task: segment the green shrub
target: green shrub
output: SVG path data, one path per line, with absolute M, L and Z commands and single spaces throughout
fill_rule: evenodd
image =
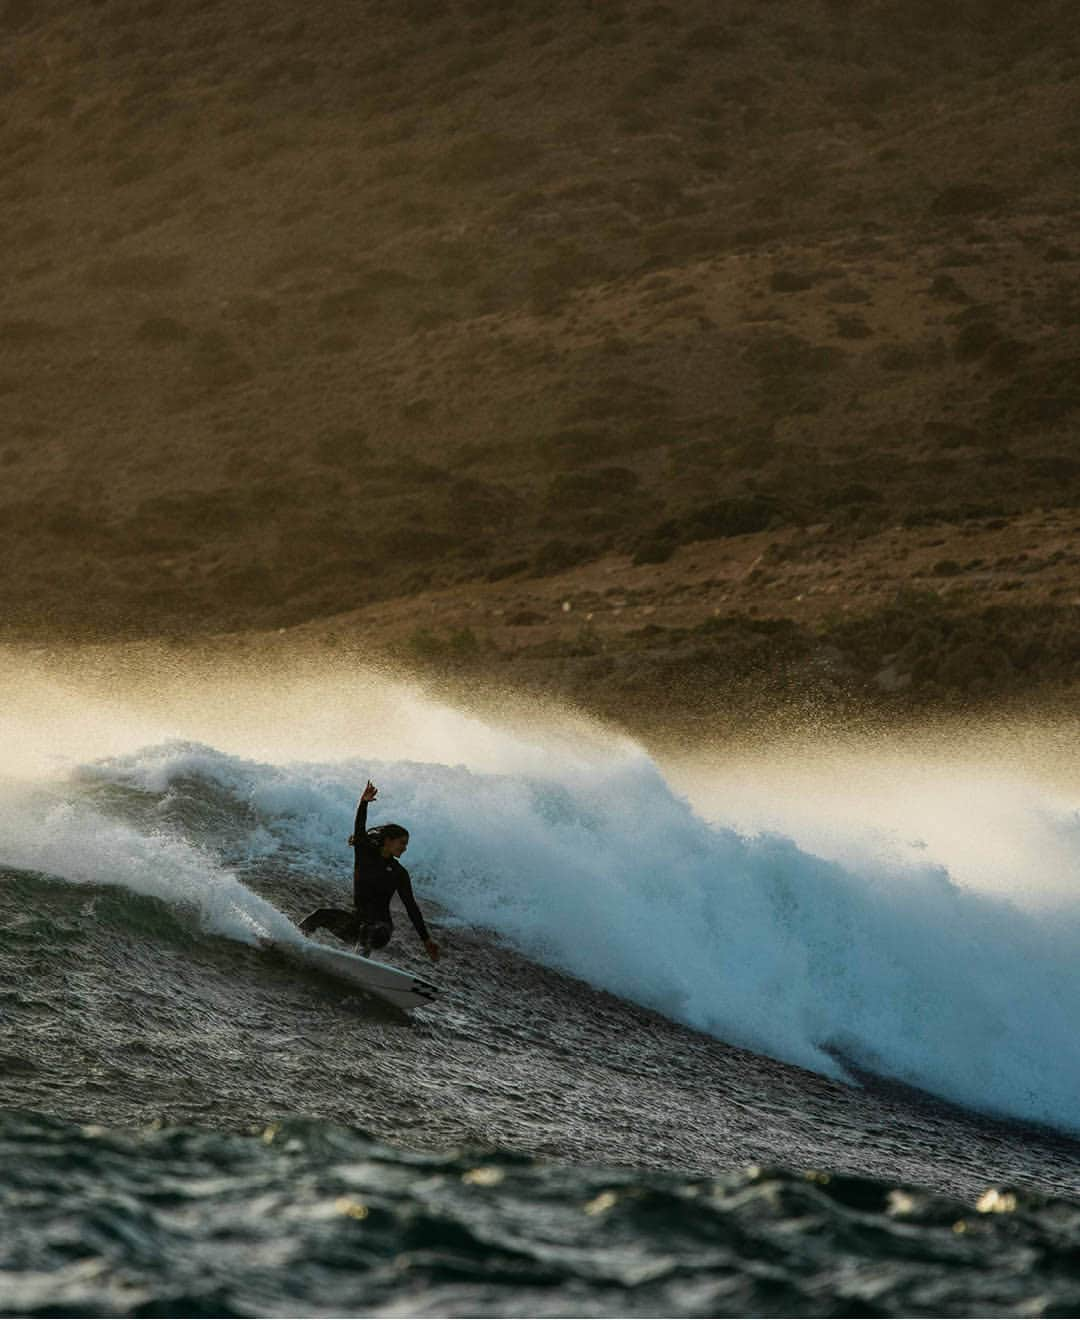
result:
M 843 338 L 857 340 L 872 337 L 873 331 L 862 316 L 854 315 L 847 316 L 839 315 L 834 315 L 834 322 L 837 335 Z
M 881 348 L 875 355 L 877 361 L 884 371 L 903 372 L 917 370 L 925 364 L 928 356 L 927 351 L 923 346 L 910 344 L 891 344 Z
M 114 258 L 108 261 L 96 263 L 87 270 L 86 279 L 91 286 L 102 288 L 151 289 L 177 286 L 185 281 L 190 271 L 190 258 L 183 254 L 161 254 L 146 253 Z
M 547 541 L 533 555 L 532 566 L 533 576 L 545 576 L 560 573 L 581 563 L 586 562 L 594 556 L 593 546 L 589 543 L 568 543 L 558 538 Z
M 141 322 L 134 335 L 138 342 L 159 346 L 180 342 L 189 338 L 191 333 L 188 327 L 168 316 L 154 316 Z
M 826 297 L 829 302 L 840 304 L 860 304 L 870 302 L 872 297 L 869 292 L 849 281 L 845 280 L 834 285 L 827 290 Z
M 903 84 L 897 78 L 886 75 L 877 74 L 860 76 L 848 79 L 827 94 L 826 99 L 830 104 L 853 110 L 865 109 L 881 110 L 897 99 L 903 93 Z
M 923 429 L 926 436 L 934 440 L 943 448 L 957 448 L 977 445 L 980 436 L 973 428 L 947 421 L 930 421 L 925 424 Z
M 678 538 L 673 535 L 660 535 L 653 533 L 641 537 L 632 547 L 632 564 L 638 565 L 664 563 L 671 559 L 679 545 Z
M 444 645 L 443 641 L 432 632 L 430 628 L 423 627 L 415 629 L 409 637 L 406 644 L 408 651 L 418 659 L 427 660 L 435 659 L 441 655 Z
M 45 342 L 55 337 L 58 330 L 49 323 L 36 318 L 12 318 L 0 322 L 0 343 L 12 346 L 27 346 Z
M 953 350 L 956 357 L 962 360 L 969 360 L 981 357 L 1000 339 L 1000 328 L 990 319 L 981 319 L 970 322 L 962 328 L 954 341 Z
M 574 466 L 611 455 L 617 451 L 617 440 L 613 433 L 601 428 L 576 426 L 561 429 L 540 442 L 541 452 L 549 455 L 558 463 Z
M 356 286 L 335 291 L 322 297 L 317 308 L 317 317 L 323 321 L 333 321 L 341 319 L 357 319 L 370 316 L 377 307 L 374 295 L 368 290 Z
M 162 167 L 160 162 L 150 153 L 140 153 L 125 160 L 113 171 L 110 181 L 115 186 L 123 186 L 143 180 L 160 171 Z
M 697 26 L 686 34 L 682 43 L 689 51 L 706 51 L 712 53 L 736 50 L 742 46 L 744 38 L 740 31 L 729 24 L 708 23 Z
M 330 431 L 321 436 L 314 447 L 313 455 L 317 461 L 331 467 L 340 468 L 345 471 L 362 462 L 368 449 L 369 433 L 364 427 L 354 426 Z
M 441 158 L 436 168 L 437 175 L 444 182 L 452 184 L 482 183 L 518 173 L 534 164 L 543 153 L 535 141 L 492 132 L 475 135 L 452 145 Z
M 764 380 L 771 382 L 781 378 L 788 379 L 797 375 L 816 374 L 830 371 L 843 362 L 845 355 L 843 351 L 829 345 L 816 345 L 794 334 L 782 332 L 760 336 L 750 344 L 746 351 L 746 358 Z
M 203 388 L 214 391 L 227 388 L 251 379 L 254 374 L 252 367 L 237 351 L 222 331 L 214 330 L 199 335 L 194 344 L 191 362 L 192 379 Z
M 619 499 L 636 491 L 641 482 L 637 473 L 624 467 L 606 467 L 600 469 L 561 474 L 553 479 L 548 488 L 547 503 L 551 508 L 583 509 Z
M 530 566 L 530 561 L 523 559 L 498 562 L 490 567 L 486 575 L 486 579 L 491 582 L 496 582 L 525 572 Z
M 989 369 L 1000 374 L 1007 374 L 1015 370 L 1026 356 L 1031 353 L 1033 345 L 1009 336 L 1004 336 L 989 346 L 983 361 Z
M 315 351 L 326 354 L 334 354 L 352 352 L 356 347 L 356 340 L 351 334 L 340 332 L 324 336 L 315 342 L 314 347 Z
M 1060 454 L 1037 456 L 1027 462 L 1028 471 L 1038 478 L 1062 484 L 1073 481 L 1080 475 L 1080 460 L 1070 455 Z
M 1005 199 L 1003 193 L 986 183 L 975 182 L 954 184 L 942 190 L 934 199 L 931 205 L 931 212 L 936 215 L 950 217 L 969 217 L 1000 209 Z
M 953 276 L 945 273 L 936 275 L 931 282 L 928 292 L 934 297 L 938 299 L 960 303 L 970 303 L 970 297 Z
M 381 543 L 384 558 L 409 563 L 423 563 L 432 561 L 440 558 L 455 548 L 459 538 L 447 533 L 415 526 L 393 530 L 383 535 Z
M 837 489 L 826 492 L 822 499 L 822 506 L 830 509 L 840 507 L 882 503 L 883 499 L 881 492 L 874 488 L 861 483 L 850 483 Z
M 785 270 L 773 272 L 769 282 L 770 289 L 775 292 L 784 293 L 789 293 L 805 291 L 811 289 L 815 282 L 812 276 Z
M 401 417 L 406 421 L 415 422 L 426 422 L 431 420 L 436 408 L 435 400 L 424 397 L 419 397 L 403 403 L 400 408 Z
M 236 318 L 252 325 L 259 325 L 264 326 L 273 324 L 278 320 L 280 313 L 279 307 L 269 299 L 258 297 L 247 297 L 239 300 L 232 309 L 231 314 Z
M 610 278 L 610 266 L 600 255 L 592 251 L 564 245 L 552 259 L 533 265 L 529 271 L 529 290 L 534 310 L 542 312 L 557 309 L 573 291 L 585 285 Z
M 686 540 L 705 540 L 718 539 L 760 532 L 768 528 L 776 512 L 776 506 L 772 501 L 756 496 L 724 499 L 701 507 L 682 519 L 680 525 Z
M 34 19 L 39 17 L 39 7 L 34 0 L 6 0 L 6 4 L 0 10 L 0 28 L 11 32 L 20 30 L 31 25 Z

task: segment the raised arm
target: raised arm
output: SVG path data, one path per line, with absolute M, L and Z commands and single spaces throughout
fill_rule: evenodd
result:
M 353 890 L 354 904 L 359 911 L 364 902 L 365 876 L 365 863 L 370 855 L 370 846 L 366 835 L 367 813 L 368 803 L 377 796 L 377 788 L 368 780 L 358 802 L 354 823 L 353 833 L 349 837 L 348 843 L 354 850 L 353 881 Z
M 375 785 L 368 780 L 358 802 L 354 823 L 353 831 L 349 839 L 349 846 L 358 846 L 361 841 L 366 830 L 367 812 L 368 803 L 376 798 L 378 791 Z

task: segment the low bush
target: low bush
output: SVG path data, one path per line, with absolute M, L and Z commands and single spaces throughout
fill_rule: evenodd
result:
M 737 497 L 721 500 L 701 507 L 685 517 L 679 522 L 685 540 L 704 540 L 719 539 L 759 532 L 767 529 L 776 513 L 776 506 L 772 501 L 759 497 Z
M 549 486 L 546 499 L 548 506 L 554 509 L 578 509 L 589 508 L 619 499 L 636 491 L 641 483 L 637 473 L 624 467 L 605 467 L 598 469 L 561 474 L 553 479 Z
M 163 346 L 181 342 L 191 337 L 191 332 L 189 328 L 173 318 L 166 316 L 154 316 L 142 321 L 135 332 L 135 337 L 138 342 L 156 346 Z
M 542 439 L 539 443 L 539 450 L 561 464 L 573 466 L 612 454 L 616 451 L 617 439 L 612 432 L 602 428 L 573 426 L 561 429 Z
M 403 527 L 384 534 L 380 539 L 382 558 L 392 563 L 423 564 L 439 559 L 455 548 L 459 538 L 450 534 L 420 527 Z
M 354 469 L 356 465 L 363 462 L 367 451 L 369 434 L 366 428 L 355 426 L 328 431 L 320 437 L 313 448 L 313 457 L 320 463 L 343 470 Z
M 835 315 L 834 320 L 835 329 L 838 337 L 855 340 L 865 339 L 873 336 L 874 332 L 865 319 L 857 315 Z
M 453 144 L 440 158 L 434 170 L 441 181 L 452 184 L 482 183 L 516 174 L 533 165 L 542 155 L 541 149 L 535 141 L 492 132 L 477 134 Z
M 845 355 L 843 351 L 830 345 L 817 345 L 789 332 L 760 335 L 746 349 L 746 359 L 764 380 L 789 379 L 793 376 L 824 373 L 834 369 L 843 362 Z
M 0 343 L 14 347 L 28 346 L 51 340 L 58 333 L 55 326 L 36 318 L 12 318 L 0 322 Z
M 594 558 L 595 551 L 591 543 L 581 542 L 569 543 L 559 539 L 552 539 L 543 544 L 535 553 L 532 560 L 532 572 L 534 576 L 544 576 L 561 572 Z
M 97 288 L 154 289 L 177 286 L 185 282 L 190 272 L 191 262 L 186 254 L 161 254 L 145 253 L 119 257 L 92 265 L 86 272 L 87 283 Z
M 989 319 L 978 319 L 966 324 L 957 335 L 953 345 L 954 356 L 962 360 L 972 360 L 983 356 L 1001 338 L 1001 331 L 997 324 Z
M 418 628 L 410 636 L 406 644 L 407 651 L 417 659 L 425 661 L 459 661 L 472 659 L 482 651 L 482 644 L 470 628 L 465 627 L 444 635 L 437 634 L 428 628 Z
M 979 444 L 979 434 L 973 428 L 949 421 L 930 421 L 923 426 L 924 434 L 945 449 L 972 446 Z
M 254 374 L 252 366 L 240 355 L 222 331 L 208 331 L 198 336 L 194 344 L 191 362 L 191 375 L 194 382 L 207 390 L 214 391 L 227 388 L 251 379 Z
M 879 504 L 883 502 L 884 497 L 880 491 L 863 483 L 850 483 L 835 489 L 826 491 L 822 498 L 822 506 L 828 509 L 871 504 Z
M 631 549 L 632 561 L 634 565 L 656 564 L 666 562 L 671 559 L 679 545 L 678 537 L 674 535 L 664 535 L 652 533 L 639 538 Z
M 542 314 L 557 310 L 573 291 L 583 286 L 610 278 L 611 272 L 609 265 L 598 253 L 564 244 L 554 257 L 533 265 L 529 271 L 529 292 L 533 310 Z
M 498 562 L 489 568 L 485 578 L 490 582 L 495 582 L 524 573 L 530 568 L 530 561 L 523 559 L 518 559 Z
M 692 52 L 701 51 L 716 53 L 737 50 L 744 44 L 744 38 L 742 32 L 728 24 L 708 23 L 697 26 L 687 33 L 683 40 L 682 44 Z
M 805 291 L 811 289 L 815 282 L 812 276 L 785 270 L 774 271 L 770 278 L 769 286 L 772 291 L 780 293 L 789 293 Z
M 830 287 L 826 292 L 825 296 L 828 301 L 837 304 L 863 304 L 871 301 L 871 296 L 868 291 L 849 281 L 845 280 Z
M 1000 209 L 1005 200 L 1004 194 L 988 184 L 979 182 L 952 184 L 937 194 L 931 205 L 932 214 L 944 217 L 969 217 Z
M 965 304 L 971 301 L 970 297 L 954 277 L 946 273 L 936 275 L 931 282 L 928 291 L 932 297 L 945 301 L 950 301 Z

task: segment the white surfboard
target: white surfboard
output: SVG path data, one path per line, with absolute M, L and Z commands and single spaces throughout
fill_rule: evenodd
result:
M 413 974 L 345 950 L 338 950 L 311 939 L 301 944 L 278 944 L 278 949 L 296 962 L 347 982 L 401 1009 L 415 1008 L 432 1002 L 439 992 L 435 985 Z

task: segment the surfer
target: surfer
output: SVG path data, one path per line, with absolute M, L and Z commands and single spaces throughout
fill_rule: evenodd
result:
M 309 935 L 322 927 L 344 941 L 353 943 L 364 956 L 388 943 L 394 931 L 389 906 L 395 893 L 399 896 L 431 960 L 438 961 L 440 954 L 439 946 L 431 937 L 413 893 L 409 873 L 398 860 L 408 847 L 409 832 L 398 824 L 389 823 L 367 830 L 367 805 L 376 798 L 378 790 L 369 779 L 359 800 L 352 834 L 348 841 L 354 852 L 354 912 L 331 908 L 320 908 L 299 922 L 301 931 Z

